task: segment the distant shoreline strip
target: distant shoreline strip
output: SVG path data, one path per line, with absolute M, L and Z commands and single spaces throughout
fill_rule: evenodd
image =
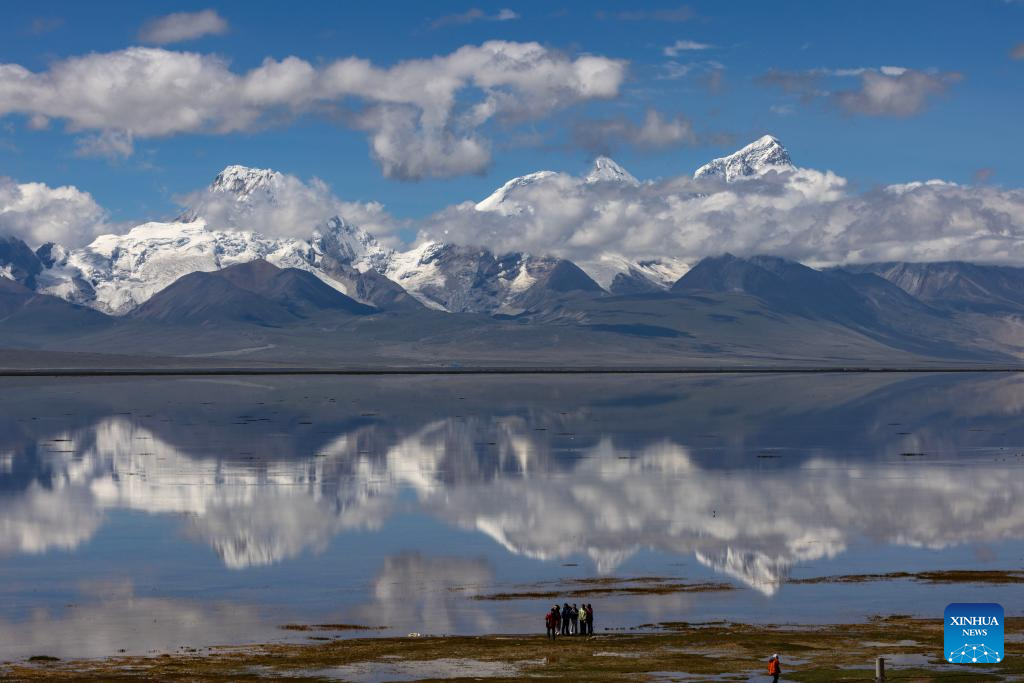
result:
M 663 374 L 826 374 L 859 373 L 1024 373 L 1024 366 L 924 366 L 902 367 L 867 366 L 830 366 L 812 367 L 790 366 L 748 366 L 619 367 L 513 367 L 392 367 L 370 368 L 244 367 L 205 368 L 0 368 L 0 377 L 90 377 L 113 376 L 232 376 L 289 375 L 304 376 L 321 375 L 332 376 L 433 375 L 562 375 Z

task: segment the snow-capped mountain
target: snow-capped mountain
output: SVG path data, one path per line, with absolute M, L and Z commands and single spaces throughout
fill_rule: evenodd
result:
M 497 256 L 483 248 L 428 241 L 404 253 L 382 247 L 372 235 L 336 216 L 312 230 L 309 238 L 271 237 L 243 227 L 255 211 L 274 208 L 287 177 L 272 170 L 228 166 L 176 221 L 144 223 L 121 235 L 103 235 L 84 247 L 68 251 L 57 245 L 45 245 L 38 251 L 45 254 L 45 268 L 36 277 L 38 290 L 115 315 L 128 314 L 186 274 L 215 271 L 259 258 L 284 269 L 290 267 L 308 271 L 339 291 L 359 301 L 385 308 L 425 305 L 443 311 L 518 314 L 538 302 L 562 259 L 516 253 Z M 516 212 L 516 189 L 560 174 L 546 172 L 511 181 L 492 196 L 495 211 Z M 567 291 L 601 291 L 583 272 L 557 280 Z
M 342 293 L 349 294 L 351 283 L 345 281 L 345 274 L 376 261 L 386 261 L 386 255 L 367 236 L 338 218 L 332 219 L 308 240 L 289 238 L 271 239 L 250 231 L 211 229 L 201 217 L 189 222 L 145 223 L 122 235 L 102 235 L 85 247 L 65 253 L 37 277 L 37 290 L 91 306 L 108 314 L 121 315 L 130 311 L 184 275 L 199 271 L 214 271 L 232 265 L 262 259 L 282 268 L 292 267 L 311 272 Z
M 568 196 L 587 198 L 592 185 L 616 184 L 629 188 L 641 187 L 641 182 L 618 163 L 606 156 L 596 158 L 589 172 L 580 178 L 550 171 L 541 171 L 512 179 L 485 199 L 475 205 L 476 211 L 493 212 L 512 217 L 535 213 L 533 202 Z M 605 253 L 594 259 L 579 263 L 579 267 L 603 289 L 612 293 L 622 294 L 666 290 L 687 271 L 688 264 L 680 259 L 668 257 L 638 261 L 613 253 Z M 545 266 L 535 259 L 528 271 L 543 270 Z M 531 276 L 523 275 L 521 281 L 527 281 Z
M 478 312 L 513 315 L 536 308 L 550 294 L 557 296 L 572 292 L 601 293 L 601 288 L 574 264 L 558 258 L 515 253 L 497 256 L 487 249 L 467 247 L 441 242 L 426 242 L 409 251 L 395 254 L 386 275 L 430 308 L 452 312 Z
M 209 229 L 202 217 L 189 222 L 147 223 L 136 227 L 123 235 L 102 235 L 85 247 L 71 251 L 49 268 L 40 279 L 38 290 L 89 305 L 114 316 L 127 313 L 184 275 L 199 271 L 214 271 L 230 265 L 264 259 L 282 267 L 296 267 L 312 271 L 313 253 L 311 244 L 298 240 L 269 240 L 249 231 L 223 231 Z
M 795 168 L 787 151 L 777 138 L 770 135 L 766 135 L 730 155 L 715 159 L 697 169 L 694 174 L 694 178 L 718 177 L 730 182 L 747 177 L 759 176 L 769 171 L 787 171 Z
M 272 170 L 230 166 L 220 173 L 197 203 L 186 210 L 177 221 L 144 223 L 121 235 L 102 235 L 85 247 L 68 251 L 58 245 L 46 244 L 38 250 L 47 268 L 36 276 L 36 290 L 115 315 L 126 314 L 184 275 L 199 271 L 208 272 L 236 264 L 262 259 L 282 268 L 292 267 L 310 272 L 338 291 L 370 304 L 378 293 L 393 301 L 401 294 L 362 280 L 376 280 L 376 274 L 363 276 L 368 271 L 384 271 L 393 254 L 367 233 L 337 215 L 310 229 L 310 237 L 305 239 L 286 237 L 274 238 L 233 226 L 244 224 L 246 214 L 276 203 L 276 190 L 285 177 Z M 218 220 L 230 223 L 233 227 L 212 226 L 204 215 L 214 198 L 221 202 Z M 227 213 L 223 209 L 223 200 L 230 202 Z
M 500 213 L 504 215 L 517 215 L 527 211 L 532 212 L 532 207 L 528 202 L 520 201 L 520 196 L 525 189 L 534 187 L 543 182 L 562 177 L 562 174 L 551 171 L 540 171 L 511 179 L 486 198 L 475 205 L 476 210 L 487 212 L 491 211 Z
M 263 203 L 274 204 L 277 200 L 276 187 L 284 183 L 284 175 L 271 169 L 251 168 L 239 165 L 229 165 L 215 177 L 206 190 L 206 195 L 195 198 L 195 202 L 184 211 L 178 219 L 181 222 L 192 222 L 208 213 L 210 197 L 225 198 L 232 200 L 234 209 L 240 214 L 251 213 L 257 205 Z
M 533 202 L 537 200 L 535 191 L 545 187 L 550 188 L 556 192 L 572 193 L 576 188 L 597 183 L 621 183 L 628 186 L 639 186 L 640 182 L 619 164 L 607 156 L 600 156 L 595 159 L 589 172 L 581 178 L 548 170 L 539 171 L 514 178 L 508 181 L 486 198 L 475 204 L 476 211 L 487 212 L 494 212 L 507 216 L 515 216 L 534 212 Z
M 553 291 L 629 294 L 667 290 L 689 269 L 689 262 L 660 253 L 644 259 L 629 258 L 613 249 L 575 265 L 550 254 L 514 251 L 503 254 L 469 244 L 427 240 L 402 253 L 383 246 L 370 234 L 337 215 L 326 220 L 321 217 L 340 205 L 322 183 L 305 184 L 277 171 L 232 165 L 220 172 L 206 189 L 190 196 L 189 205 L 175 221 L 144 223 L 121 235 L 102 235 L 85 247 L 70 250 L 47 243 L 34 253 L 18 240 L 0 244 L 0 276 L 39 291 L 119 316 L 131 311 L 182 276 L 199 271 L 209 272 L 257 259 L 310 272 L 338 291 L 379 308 L 423 305 L 448 312 L 517 313 L 533 308 Z M 530 220 L 545 203 L 571 200 L 596 210 L 620 197 L 643 191 L 646 186 L 611 158 L 600 156 L 586 174 L 578 176 L 546 170 L 511 179 L 474 207 L 509 221 Z M 716 176 L 728 181 L 794 167 L 784 147 L 770 134 L 726 157 L 716 159 L 698 169 L 696 178 Z M 568 290 L 551 289 L 551 277 Z
M 667 290 L 683 275 L 687 272 L 690 266 L 686 261 L 672 257 L 662 257 L 655 259 L 633 260 L 617 254 L 605 253 L 598 258 L 580 263 L 579 266 L 604 289 L 613 294 L 624 295 Z
M 636 178 L 615 161 L 605 156 L 599 156 L 594 162 L 592 169 L 584 178 L 584 182 L 588 183 L 605 182 L 621 182 L 635 186 L 641 184 Z

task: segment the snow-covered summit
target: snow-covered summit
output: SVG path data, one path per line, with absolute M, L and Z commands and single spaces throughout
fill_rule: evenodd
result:
M 584 181 L 589 184 L 599 182 L 622 182 L 632 185 L 639 185 L 639 181 L 619 164 L 610 158 L 605 156 L 599 156 L 595 160 L 591 171 L 585 176 Z
M 747 177 L 759 176 L 769 171 L 789 171 L 795 168 L 787 151 L 778 139 L 771 135 L 766 135 L 728 156 L 715 159 L 697 169 L 693 178 L 719 177 L 728 182 Z
M 211 191 L 230 193 L 242 198 L 248 197 L 260 192 L 268 194 L 272 194 L 273 185 L 283 177 L 280 173 L 270 169 L 260 169 L 237 165 L 229 165 L 215 177 L 210 186 Z
M 529 209 L 529 205 L 513 201 L 516 194 L 521 191 L 551 178 L 559 176 L 556 172 L 545 170 L 514 178 L 508 181 L 489 196 L 475 205 L 477 211 L 493 211 L 508 215 L 518 214 Z
M 237 165 L 229 165 L 218 174 L 204 192 L 195 193 L 190 196 L 191 203 L 178 218 L 179 222 L 189 223 L 201 218 L 209 218 L 211 200 L 215 200 L 221 206 L 227 198 L 230 207 L 229 213 L 238 215 L 253 212 L 258 206 L 273 205 L 277 203 L 277 189 L 284 181 L 285 177 L 279 172 L 269 169 L 260 169 Z M 228 207 L 220 206 L 222 211 Z

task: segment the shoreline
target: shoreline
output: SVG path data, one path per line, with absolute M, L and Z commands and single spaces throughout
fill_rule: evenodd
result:
M 626 375 L 649 374 L 655 375 L 782 374 L 871 374 L 875 373 L 902 374 L 985 373 L 1000 374 L 1023 373 L 1024 366 L 917 366 L 897 367 L 875 366 L 735 366 L 625 367 L 613 366 L 579 367 L 516 366 L 504 367 L 429 367 L 409 366 L 369 368 L 351 367 L 327 368 L 305 367 L 155 367 L 121 368 L 107 367 L 85 368 L 0 368 L 0 377 L 78 377 L 137 376 L 348 376 L 433 375 L 443 376 L 462 375 Z
M 780 653 L 785 681 L 872 680 L 875 657 L 885 657 L 891 679 L 929 681 L 971 676 L 972 680 L 1020 680 L 1024 675 L 1024 658 L 1011 655 L 998 664 L 952 665 L 942 660 L 942 618 L 924 619 L 893 615 L 850 624 L 826 625 L 758 625 L 718 622 L 694 624 L 680 622 L 644 625 L 642 632 L 601 632 L 589 637 L 565 636 L 551 642 L 543 634 L 521 635 L 373 637 L 314 639 L 308 643 L 206 648 L 202 651 L 182 647 L 173 653 L 63 661 L 39 654 L 34 659 L 0 665 L 0 675 L 9 680 L 115 680 L 132 678 L 202 681 L 227 680 L 262 680 L 287 677 L 302 680 L 393 680 L 410 681 L 473 678 L 499 681 L 557 677 L 598 681 L 730 679 L 764 674 L 768 656 Z M 1024 617 L 1009 617 L 1005 625 L 1009 643 L 1024 640 Z

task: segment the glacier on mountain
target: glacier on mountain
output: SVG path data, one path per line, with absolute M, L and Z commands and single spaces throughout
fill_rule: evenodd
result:
M 175 222 L 146 222 L 123 234 L 102 235 L 87 246 L 69 251 L 58 245 L 46 244 L 38 250 L 47 267 L 39 276 L 37 290 L 92 307 L 109 314 L 124 315 L 185 274 L 200 271 L 207 272 L 262 258 L 281 268 L 293 267 L 310 272 L 332 287 L 360 301 L 362 273 L 372 270 L 381 272 L 387 268 L 393 252 L 363 230 L 337 216 L 314 222 L 319 214 L 298 217 L 308 222 L 309 238 L 271 237 L 243 227 L 260 211 L 272 211 L 279 207 L 278 193 L 287 190 L 288 177 L 275 171 L 234 165 L 225 168 L 205 191 L 193 196 L 194 201 Z
M 338 218 L 331 219 L 307 240 L 288 238 L 271 239 L 251 231 L 211 229 L 202 217 L 186 222 L 148 223 L 135 227 L 126 234 L 101 236 L 85 247 L 71 251 L 44 271 L 37 289 L 115 315 L 127 313 L 184 275 L 199 271 L 207 272 L 262 258 L 281 268 L 298 268 L 312 273 L 342 293 L 349 294 L 349 287 L 339 279 L 329 275 L 321 266 L 326 255 L 358 269 L 385 265 L 391 254 L 362 232 Z
M 694 174 L 695 179 L 715 177 L 731 182 L 748 177 L 755 177 L 771 171 L 790 171 L 795 169 L 788 152 L 778 139 L 771 135 L 766 135 L 730 155 L 715 159 L 697 169 Z
M 496 255 L 487 249 L 433 241 L 427 241 L 408 251 L 396 253 L 385 274 L 429 308 L 451 312 L 482 312 L 514 315 L 527 310 L 535 285 L 542 287 L 561 260 L 553 257 L 515 253 Z

